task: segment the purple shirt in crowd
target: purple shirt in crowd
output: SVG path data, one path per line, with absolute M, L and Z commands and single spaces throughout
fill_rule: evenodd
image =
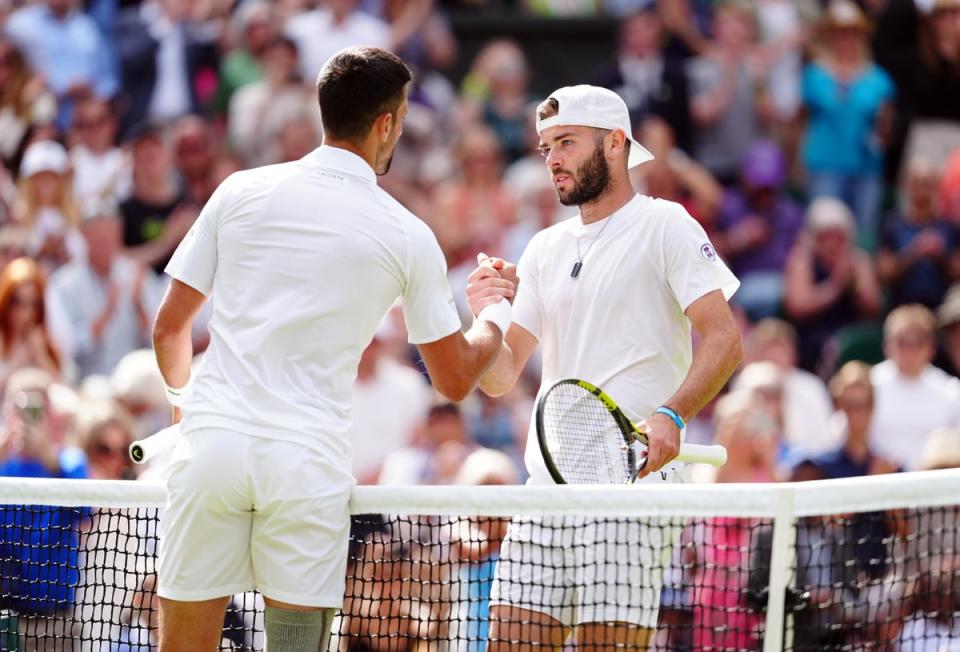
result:
M 783 271 L 789 253 L 803 225 L 803 209 L 799 204 L 781 195 L 772 208 L 764 212 L 751 207 L 744 192 L 734 187 L 726 192 L 717 225 L 720 231 L 725 232 L 751 215 L 755 215 L 766 218 L 771 226 L 771 232 L 766 243 L 757 247 L 734 256 L 728 261 L 733 272 L 739 277 L 755 272 Z

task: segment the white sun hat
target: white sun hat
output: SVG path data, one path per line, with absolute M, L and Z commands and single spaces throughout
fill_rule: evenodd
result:
M 631 142 L 627 168 L 631 168 L 654 159 L 653 155 L 637 141 L 633 138 L 629 112 L 624 100 L 616 93 L 608 89 L 590 85 L 578 85 L 559 88 L 548 96 L 555 99 L 560 107 L 557 114 L 541 120 L 538 115 L 536 125 L 538 134 L 549 128 L 562 125 L 591 127 L 612 130 L 622 130 Z

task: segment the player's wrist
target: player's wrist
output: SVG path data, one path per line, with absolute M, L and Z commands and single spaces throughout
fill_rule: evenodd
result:
M 664 415 L 673 421 L 680 431 L 685 430 L 686 424 L 682 417 L 674 410 L 668 406 L 663 405 L 657 408 L 654 413 Z
M 509 327 L 512 322 L 512 306 L 506 299 L 502 299 L 498 302 L 484 307 L 479 313 L 476 318 L 477 321 L 487 321 L 493 324 L 499 329 L 502 336 L 505 336 Z
M 175 408 L 181 408 L 186 400 L 192 395 L 193 379 L 192 371 L 187 381 L 182 387 L 174 388 L 164 382 L 166 396 L 168 403 Z

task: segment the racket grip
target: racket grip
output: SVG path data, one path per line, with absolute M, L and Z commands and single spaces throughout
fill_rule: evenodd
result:
M 689 463 L 700 463 L 707 464 L 719 467 L 726 463 L 727 459 L 727 451 L 725 447 L 721 445 L 713 445 L 681 444 L 678 460 Z
M 172 447 L 180 435 L 180 428 L 179 424 L 174 424 L 144 439 L 133 442 L 129 448 L 129 454 L 132 461 L 137 464 L 143 464 L 149 461 L 153 457 Z

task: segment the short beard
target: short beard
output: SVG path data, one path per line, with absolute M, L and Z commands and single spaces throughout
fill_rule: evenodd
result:
M 558 198 L 563 206 L 581 206 L 597 199 L 609 190 L 610 169 L 605 157 L 602 145 L 598 145 L 591 156 L 576 171 L 576 179 L 573 189 L 565 193 L 558 190 Z
M 377 176 L 384 176 L 389 172 L 395 152 L 395 148 L 390 151 L 386 158 L 385 163 L 382 158 L 383 152 L 377 152 L 376 167 L 375 172 Z

